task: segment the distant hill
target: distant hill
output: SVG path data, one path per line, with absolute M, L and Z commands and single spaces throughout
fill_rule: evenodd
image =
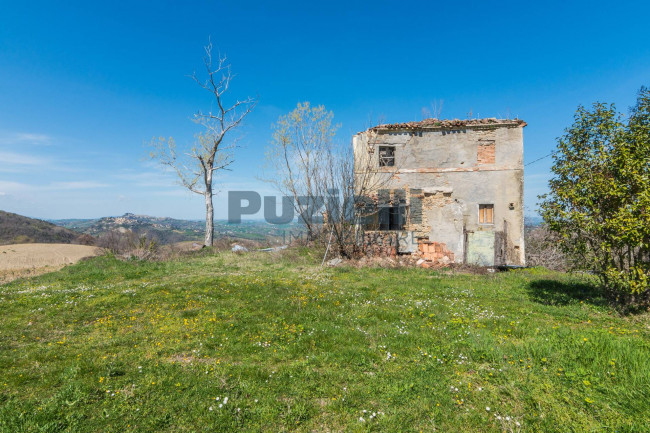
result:
M 96 219 L 74 219 L 50 220 L 54 223 L 80 233 L 85 233 L 97 237 L 105 233 L 115 230 L 119 231 L 130 230 L 139 235 L 146 235 L 162 244 L 167 244 L 185 241 L 201 241 L 204 237 L 205 222 L 196 220 L 182 220 L 165 217 L 157 217 L 127 213 L 121 216 L 107 217 Z M 240 224 L 230 224 L 226 221 L 216 220 L 215 225 L 215 237 L 225 237 L 264 241 L 273 241 L 280 242 L 284 237 L 289 237 L 288 233 L 284 236 L 283 231 L 291 229 L 292 225 L 277 226 L 261 221 L 244 221 Z
M 0 245 L 24 243 L 76 243 L 79 234 L 73 231 L 42 220 L 34 219 L 8 212 L 0 211 Z
M 165 217 L 156 217 L 145 215 L 138 215 L 130 213 L 126 213 L 121 216 L 113 216 L 96 219 L 74 219 L 50 220 L 54 223 L 64 227 L 90 234 L 98 234 L 121 228 L 128 229 L 137 232 L 142 229 L 165 230 L 163 231 L 176 230 L 202 230 L 204 222 L 200 221 L 181 220 Z
M 51 220 L 56 224 L 78 232 L 98 236 L 111 231 L 122 231 L 129 230 L 139 235 L 146 235 L 163 244 L 192 240 L 202 239 L 204 223 L 199 221 L 176 220 L 172 218 L 143 215 L 136 215 L 129 212 L 121 216 L 107 217 L 96 219 L 75 219 Z

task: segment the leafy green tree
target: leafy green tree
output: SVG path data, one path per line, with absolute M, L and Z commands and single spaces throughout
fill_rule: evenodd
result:
M 644 87 L 639 92 L 637 102 L 627 119 L 617 112 L 613 104 L 595 103 L 590 111 L 580 105 L 574 117 L 574 123 L 558 141 L 558 148 L 554 154 L 553 177 L 549 184 L 551 192 L 543 197 L 542 214 L 550 229 L 559 235 L 559 245 L 570 260 L 574 269 L 585 269 L 594 271 L 613 300 L 625 305 L 647 303 L 650 297 L 650 90 Z

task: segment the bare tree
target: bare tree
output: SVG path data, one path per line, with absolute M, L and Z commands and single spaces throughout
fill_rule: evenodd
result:
M 393 170 L 379 171 L 377 158 L 381 157 L 377 151 L 379 135 L 372 127 L 363 133 L 363 140 L 365 144 L 354 149 L 349 145 L 334 145 L 328 149 L 325 167 L 322 178 L 323 187 L 330 195 L 325 201 L 326 229 L 336 254 L 342 257 L 350 258 L 357 256 L 363 252 L 363 240 L 366 229 L 370 221 L 377 217 L 379 201 L 378 191 L 389 187 L 395 175 L 399 170 L 400 161 L 394 161 Z M 331 195 L 335 191 L 336 196 Z
M 273 139 L 271 147 L 267 151 L 267 163 L 273 173 L 268 178 L 262 179 L 272 184 L 284 195 L 293 198 L 294 209 L 299 216 L 299 221 L 305 225 L 308 241 L 317 238 L 320 225 L 318 219 L 312 218 L 323 206 L 321 198 L 326 192 L 323 177 L 333 139 L 338 126 L 332 124 L 333 114 L 321 106 L 312 107 L 309 102 L 301 103 L 289 114 L 281 116 L 273 127 Z
M 328 245 L 331 244 L 336 255 L 348 258 L 352 258 L 362 252 L 365 219 L 376 212 L 376 203 L 370 198 L 374 193 L 383 187 L 392 176 L 381 177 L 375 176 L 374 159 L 362 157 L 354 154 L 354 149 L 349 145 L 338 145 L 330 148 L 327 157 L 327 163 L 322 177 L 324 186 L 329 195 L 325 200 L 326 230 L 329 235 Z
M 553 270 L 564 271 L 568 269 L 570 264 L 568 259 L 559 247 L 559 236 L 555 233 L 551 232 L 546 224 L 536 226 L 525 226 L 526 264 L 529 266 L 542 266 Z
M 174 170 L 178 176 L 181 184 L 190 191 L 204 196 L 206 209 L 206 224 L 204 246 L 213 246 L 214 218 L 213 197 L 215 193 L 213 186 L 213 180 L 216 172 L 227 169 L 234 161 L 235 142 L 230 139 L 233 130 L 239 126 L 246 116 L 250 113 L 257 103 L 256 99 L 249 97 L 244 100 L 238 100 L 228 105 L 224 97 L 229 89 L 233 74 L 225 56 L 219 55 L 215 65 L 213 63 L 212 46 L 210 42 L 205 48 L 204 66 L 207 77 L 201 80 L 195 72 L 191 78 L 200 86 L 211 93 L 213 97 L 213 109 L 206 113 L 199 111 L 194 115 L 194 121 L 204 127 L 204 131 L 196 136 L 195 144 L 187 151 L 178 153 L 174 138 L 153 140 L 151 157 Z
M 392 172 L 377 173 L 374 141 L 377 135 L 371 131 L 366 132 L 369 136 L 368 146 L 362 150 L 363 154 L 355 155 L 351 146 L 337 143 L 334 139 L 338 126 L 333 124 L 333 113 L 322 106 L 312 106 L 307 102 L 299 103 L 293 111 L 281 117 L 274 126 L 273 142 L 267 153 L 267 160 L 274 173 L 267 180 L 285 195 L 293 198 L 294 209 L 299 215 L 299 219 L 305 226 L 309 240 L 316 240 L 324 227 L 326 238 L 337 255 L 350 258 L 360 252 L 364 217 L 376 212 L 375 202 L 370 207 L 364 198 L 376 192 L 392 178 Z M 310 218 L 315 214 L 324 216 L 324 225 L 320 219 Z
M 423 107 L 421 110 L 423 119 L 431 118 L 440 119 L 441 114 L 443 107 L 443 102 L 445 102 L 441 99 L 439 100 L 435 100 L 430 103 L 430 107 Z

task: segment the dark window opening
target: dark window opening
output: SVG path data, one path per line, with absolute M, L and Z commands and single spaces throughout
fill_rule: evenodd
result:
M 395 165 L 395 148 L 392 146 L 379 146 L 379 167 L 391 167 Z
M 378 215 L 379 230 L 404 230 L 406 219 L 406 210 L 405 206 L 385 206 L 379 208 Z

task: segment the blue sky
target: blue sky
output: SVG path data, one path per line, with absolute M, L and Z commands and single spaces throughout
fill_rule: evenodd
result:
M 239 132 L 241 140 L 233 170 L 219 179 L 221 190 L 252 189 L 271 194 L 271 187 L 256 180 L 263 164 L 264 147 L 269 143 L 272 123 L 302 100 L 328 107 L 342 126 L 337 139 L 347 142 L 374 119 L 396 122 L 423 119 L 423 110 L 443 100 L 441 118 L 517 116 L 529 122 L 524 131 L 526 163 L 548 154 L 555 147 L 555 140 L 570 123 L 577 105 L 601 101 L 615 102 L 622 111 L 633 104 L 638 87 L 650 84 L 650 39 L 648 31 L 649 2 L 461 2 L 299 2 L 201 1 L 26 2 L 0 0 L 0 209 L 40 218 L 88 218 L 133 213 L 200 219 L 204 214 L 203 199 L 186 191 L 147 158 L 146 144 L 155 136 L 174 136 L 179 145 L 191 143 L 198 127 L 189 119 L 196 110 L 209 108 L 211 96 L 186 77 L 201 67 L 203 48 L 210 36 L 216 48 L 228 56 L 237 75 L 231 87 L 233 97 L 259 96 L 259 104 Z M 526 167 L 526 213 L 535 213 L 536 196 L 545 191 L 551 162 L 549 158 Z M 225 193 L 216 197 L 216 218 L 226 217 Z

